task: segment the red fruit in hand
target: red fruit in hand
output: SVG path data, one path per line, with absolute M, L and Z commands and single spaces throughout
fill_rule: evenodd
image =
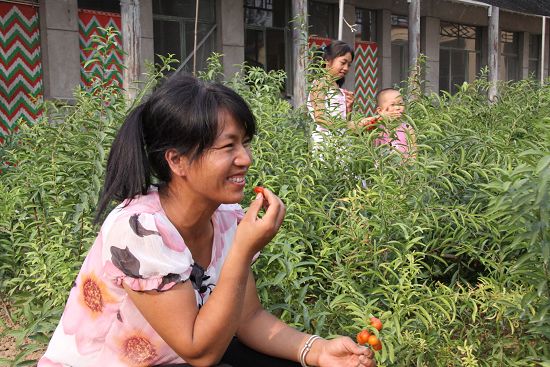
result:
M 376 335 L 370 335 L 367 340 L 368 344 L 372 346 L 377 345 L 381 342 L 380 341 Z
M 253 190 L 256 194 L 260 194 L 260 192 L 263 196 L 264 192 L 264 188 L 259 186 L 255 186 Z
M 370 325 L 372 326 L 379 331 L 382 330 L 383 326 L 382 321 L 375 317 L 371 317 L 370 321 Z
M 374 345 L 371 346 L 373 350 L 378 351 L 380 351 L 382 348 L 382 344 L 379 340 L 378 343 Z
M 371 335 L 366 329 L 364 329 L 358 333 L 356 339 L 357 339 L 357 343 L 361 345 L 364 345 L 368 343 L 368 340 Z

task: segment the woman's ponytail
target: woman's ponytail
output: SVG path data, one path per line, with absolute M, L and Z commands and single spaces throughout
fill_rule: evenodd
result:
M 98 223 L 102 220 L 103 215 L 107 208 L 113 200 L 121 201 L 128 198 L 132 198 L 139 194 L 146 194 L 151 182 L 151 170 L 146 152 L 145 141 L 143 131 L 143 114 L 146 107 L 146 103 L 142 103 L 129 114 L 118 132 L 112 144 L 107 163 L 104 185 L 99 200 L 94 222 Z

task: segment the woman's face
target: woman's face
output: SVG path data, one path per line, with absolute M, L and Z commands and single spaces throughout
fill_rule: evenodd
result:
M 338 79 L 345 77 L 348 72 L 352 62 L 352 57 L 351 53 L 347 53 L 341 56 L 339 56 L 327 62 L 327 67 L 331 75 Z
M 222 129 L 211 148 L 195 161 L 190 164 L 187 170 L 185 179 L 189 188 L 204 199 L 217 205 L 224 203 L 238 203 L 244 198 L 245 176 L 252 162 L 250 143 L 251 139 L 245 135 L 245 131 L 229 113 L 221 113 L 220 118 L 220 125 Z

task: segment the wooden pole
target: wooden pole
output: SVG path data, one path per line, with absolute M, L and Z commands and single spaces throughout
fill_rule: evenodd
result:
M 196 0 L 195 18 L 194 31 L 194 37 L 193 58 L 193 75 L 196 76 L 196 68 L 197 48 L 197 40 L 198 26 L 199 6 L 199 0 Z
M 417 76 L 419 73 L 419 68 L 418 61 L 420 50 L 420 0 L 409 0 L 409 26 L 408 30 L 409 56 L 409 77 L 411 81 L 417 80 Z M 419 86 L 409 86 L 413 89 L 415 89 Z
M 139 79 L 141 44 L 140 6 L 140 0 L 121 0 L 121 14 L 122 36 L 122 40 L 124 56 L 123 86 L 129 99 L 134 99 L 138 90 L 132 84 Z
M 306 82 L 306 70 L 308 39 L 308 35 L 307 0 L 292 0 L 292 7 L 293 25 L 292 29 L 293 51 L 292 57 L 293 59 L 293 104 L 296 109 L 306 104 L 306 95 L 307 91 Z
M 343 30 L 344 10 L 344 0 L 340 0 L 339 3 L 339 14 L 338 33 L 338 40 L 342 40 L 343 34 Z
M 488 41 L 488 66 L 489 70 L 488 75 L 489 88 L 488 95 L 489 101 L 494 102 L 496 101 L 498 91 L 497 91 L 499 55 L 499 38 L 500 34 L 499 29 L 499 8 L 492 5 L 489 9 L 489 18 Z
M 540 73 L 540 81 L 542 85 L 544 82 L 545 61 L 546 43 L 546 17 L 542 15 L 542 27 L 541 48 L 541 55 L 540 60 L 541 58 Z

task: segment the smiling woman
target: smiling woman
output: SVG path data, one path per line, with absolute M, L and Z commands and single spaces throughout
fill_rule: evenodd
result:
M 105 181 L 95 220 L 100 221 L 113 200 L 120 203 L 107 216 L 71 290 L 65 310 L 39 366 L 146 366 L 179 365 L 210 366 L 222 363 L 237 366 L 296 366 L 300 365 L 333 366 L 374 366 L 373 352 L 345 337 L 327 340 L 295 330 L 265 311 L 260 304 L 250 266 L 264 246 L 276 235 L 285 215 L 285 207 L 279 198 L 266 188 L 258 194 L 245 215 L 238 203 L 243 200 L 247 172 L 252 162 L 250 142 L 256 131 L 254 116 L 245 102 L 236 92 L 220 84 L 206 84 L 190 76 L 174 75 L 165 81 L 152 95 L 129 114 L 114 140 L 108 160 Z M 266 213 L 259 219 L 258 214 L 263 206 Z

